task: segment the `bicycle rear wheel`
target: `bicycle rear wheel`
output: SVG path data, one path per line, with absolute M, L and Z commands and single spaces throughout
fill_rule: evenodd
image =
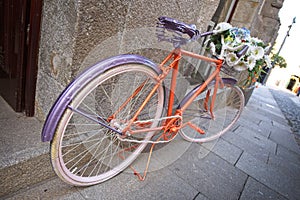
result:
M 183 123 L 189 122 L 192 126 L 188 125 L 181 129 L 180 133 L 182 137 L 188 141 L 193 142 L 206 142 L 214 140 L 218 138 L 227 131 L 231 128 L 238 119 L 243 109 L 244 105 L 244 96 L 242 92 L 239 87 L 224 82 L 224 88 L 218 88 L 217 93 L 216 99 L 213 111 L 214 119 L 209 111 L 209 107 L 211 102 L 208 102 L 208 110 L 204 107 L 206 96 L 209 91 L 210 98 L 214 92 L 214 83 L 208 86 L 207 90 L 203 91 L 185 111 L 183 114 Z M 200 128 L 205 134 L 200 134 L 195 128 Z
M 51 159 L 54 170 L 59 177 L 66 182 L 73 185 L 82 186 L 93 185 L 108 180 L 122 171 L 131 164 L 146 146 L 146 142 L 138 143 L 134 143 L 122 141 L 118 138 L 118 133 L 108 127 L 111 127 L 121 132 L 128 122 L 134 115 L 156 83 L 156 79 L 158 75 L 156 71 L 146 65 L 129 63 L 111 67 L 83 85 L 77 92 L 75 96 L 65 110 L 59 122 L 53 139 L 51 143 Z M 143 120 L 156 119 L 160 118 L 163 112 L 164 100 L 164 87 L 160 85 L 144 108 L 138 116 L 138 120 Z M 135 134 L 130 138 L 136 140 L 150 140 L 154 132 Z M 149 127 L 156 127 L 158 122 L 154 122 L 151 124 L 145 124 Z M 89 73 L 84 75 L 88 77 Z M 101 125 L 100 122 L 106 126 Z

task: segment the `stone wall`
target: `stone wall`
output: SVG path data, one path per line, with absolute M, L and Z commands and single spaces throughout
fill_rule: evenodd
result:
M 278 14 L 283 4 L 284 0 L 221 0 L 219 4 L 223 6 L 216 11 L 219 12 L 215 14 L 215 22 L 220 22 L 225 21 L 230 23 L 234 26 L 239 27 L 244 27 L 248 28 L 251 32 L 251 36 L 257 37 L 261 39 L 266 43 L 271 43 L 273 46 L 277 37 L 280 26 L 280 20 Z M 235 9 L 230 10 L 231 7 Z M 231 15 L 231 18 L 227 17 Z
M 73 0 L 44 0 L 42 22 L 38 76 L 36 98 L 36 116 L 43 121 L 55 100 L 65 87 L 80 71 L 92 64 L 104 58 L 122 53 L 140 53 L 154 60 L 157 58 L 154 51 L 143 51 L 143 49 L 161 49 L 169 50 L 171 47 L 167 45 L 157 44 L 154 34 L 157 17 L 162 15 L 177 18 L 187 23 L 192 23 L 197 25 L 198 29 L 202 30 L 206 30 L 215 11 L 219 3 L 219 0 L 209 0 L 167 1 L 156 0 L 152 1 L 144 0 L 91 0 L 87 1 Z
M 283 0 L 239 0 L 237 7 L 232 19 L 231 23 L 235 26 L 241 27 L 245 27 L 251 30 L 251 35 L 259 38 L 263 40 L 264 42 L 274 44 L 277 37 L 278 32 L 280 25 L 280 20 L 278 15 L 279 11 L 283 4 Z
M 283 4 L 283 0 L 265 0 L 263 5 L 262 6 L 259 11 L 259 15 L 257 17 L 252 23 L 252 34 L 260 38 L 264 41 L 271 44 L 273 46 L 278 35 L 278 32 L 281 24 L 280 23 L 280 19 L 278 14 Z
M 74 46 L 76 38 L 76 33 L 78 10 L 78 2 L 71 0 L 62 1 L 58 0 L 44 0 L 42 16 L 41 34 L 39 55 L 37 84 L 36 91 L 35 115 L 42 120 L 44 119 L 49 109 L 65 86 L 70 82 L 71 78 L 72 64 L 74 52 Z
M 240 0 L 237 6 L 236 11 L 233 16 L 232 20 L 232 24 L 235 26 L 244 27 L 248 28 L 251 32 L 251 36 L 256 37 L 262 39 L 266 43 L 270 43 L 271 47 L 267 53 L 271 53 L 270 52 L 273 46 L 278 35 L 278 31 L 280 27 L 280 20 L 278 15 L 279 11 L 283 4 L 283 0 Z M 245 88 L 244 92 L 245 98 L 247 103 L 252 94 L 254 87 L 248 87 L 250 88 Z M 244 83 L 248 75 L 247 71 L 240 74 L 239 78 L 239 82 Z M 254 86 L 254 84 L 251 85 Z
M 260 38 L 266 43 L 270 43 L 271 47 L 267 53 L 270 53 L 271 49 L 274 44 L 277 37 L 280 26 L 280 20 L 278 15 L 279 11 L 283 4 L 283 0 L 229 0 L 231 1 L 220 0 L 223 4 L 223 9 L 219 11 L 217 22 L 225 21 L 230 22 L 233 26 L 240 27 L 244 27 L 248 28 L 251 32 L 251 36 Z M 239 80 L 240 85 L 244 83 L 248 75 L 247 71 L 239 74 L 235 77 Z M 250 87 L 245 89 L 244 92 L 247 102 L 250 97 L 254 88 Z M 232 14 L 230 8 L 233 7 Z

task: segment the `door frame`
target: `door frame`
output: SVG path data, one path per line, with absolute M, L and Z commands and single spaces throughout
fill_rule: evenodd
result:
M 26 65 L 25 84 L 24 109 L 27 116 L 34 116 L 35 106 L 35 102 L 36 86 L 38 70 L 39 47 L 40 37 L 40 33 L 42 13 L 43 0 L 31 0 L 30 8 L 29 27 L 27 30 L 27 61 Z

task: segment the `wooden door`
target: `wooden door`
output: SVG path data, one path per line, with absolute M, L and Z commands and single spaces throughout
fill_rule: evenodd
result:
M 39 45 L 40 25 L 42 6 L 42 0 L 0 0 L 0 56 L 0 94 L 11 106 L 16 112 L 25 112 L 27 116 L 34 116 L 34 104 L 37 69 L 38 49 Z

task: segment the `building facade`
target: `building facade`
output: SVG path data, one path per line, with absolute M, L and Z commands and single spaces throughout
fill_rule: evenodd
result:
M 19 87 L 14 90 L 10 90 L 10 98 L 19 98 L 10 103 L 18 112 L 25 111 L 28 116 L 34 115 L 44 121 L 51 107 L 59 95 L 70 82 L 84 69 L 100 60 L 119 54 L 134 53 L 146 56 L 156 62 L 160 61 L 162 52 L 167 52 L 172 49 L 171 45 L 158 43 L 154 33 L 158 16 L 169 16 L 191 24 L 195 24 L 199 30 L 203 32 L 211 29 L 218 23 L 223 21 L 229 22 L 234 26 L 245 27 L 251 30 L 251 35 L 262 39 L 268 43 L 274 44 L 280 24 L 278 13 L 283 4 L 283 0 L 202 0 L 174 1 L 118 0 L 114 1 L 106 0 L 90 0 L 86 1 L 76 0 L 28 0 L 8 1 L 0 0 L 1 18 L 1 30 L 0 51 L 1 74 L 0 78 L 2 85 L 6 85 L 6 78 L 13 86 L 12 77 L 17 78 Z M 210 71 L 206 65 L 186 59 L 180 72 L 183 78 L 193 81 L 200 81 L 208 75 Z M 203 40 L 185 48 L 200 53 L 204 53 Z M 15 60 L 16 49 L 7 49 L 21 47 L 25 47 L 20 49 Z M 23 70 L 16 70 L 10 64 L 18 63 L 17 67 Z M 0 87 L 1 94 L 7 101 L 11 101 L 5 95 Z M 246 75 L 241 74 L 237 78 L 242 79 Z M 13 106 L 16 101 L 20 101 L 17 107 Z M 18 26 L 7 26 L 17 22 Z M 244 92 L 249 97 L 252 92 Z M 12 74 L 18 72 L 17 77 Z M 28 111 L 26 107 L 29 107 L 32 111 Z M 23 14 L 18 18 L 18 13 Z M 8 35 L 13 35 L 7 40 Z M 18 44 L 13 46 L 8 43 Z
M 269 52 L 266 53 L 268 54 L 271 52 L 276 40 L 280 26 L 280 20 L 278 14 L 283 5 L 284 0 L 233 0 L 231 1 L 221 0 L 219 5 L 223 4 L 222 5 L 220 10 L 219 8 L 215 14 L 215 21 L 223 21 L 230 22 L 233 26 L 240 27 L 245 27 L 251 31 L 251 36 L 261 39 L 266 43 L 270 44 Z M 244 89 L 244 94 L 247 102 L 252 94 L 254 87 L 249 87 Z M 245 71 L 237 76 L 236 77 L 242 85 L 245 80 L 249 72 Z
M 187 23 L 194 23 L 201 30 L 206 30 L 219 3 L 219 0 L 207 0 L 199 1 L 195 0 L 185 1 L 163 1 L 129 0 L 109 1 L 103 0 L 77 1 L 44 0 L 39 59 L 39 66 L 36 95 L 36 114 L 41 120 L 45 118 L 52 104 L 68 83 L 85 68 L 105 58 L 123 53 L 136 53 L 144 55 L 153 60 L 158 56 L 149 55 L 147 51 L 142 49 L 157 48 L 161 49 L 165 47 L 154 47 L 158 40 L 154 37 L 153 33 L 159 16 L 167 16 L 179 19 Z

